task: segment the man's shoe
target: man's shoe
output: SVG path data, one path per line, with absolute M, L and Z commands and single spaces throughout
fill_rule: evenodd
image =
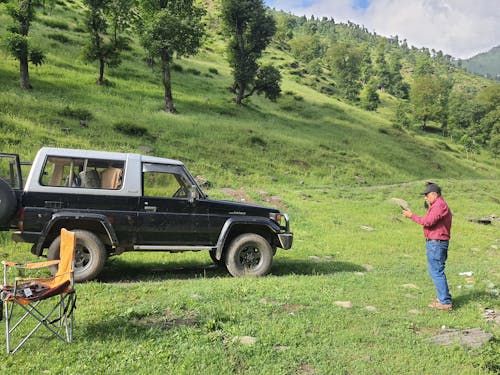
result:
M 427 306 L 429 307 L 438 310 L 443 310 L 448 311 L 452 310 L 452 304 L 442 304 L 438 301 L 433 301 L 432 303 Z

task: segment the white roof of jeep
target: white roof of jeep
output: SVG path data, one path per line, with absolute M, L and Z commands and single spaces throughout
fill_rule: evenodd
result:
M 55 156 L 62 156 L 80 158 L 127 160 L 128 158 L 139 159 L 143 162 L 150 163 L 154 163 L 178 165 L 185 165 L 181 161 L 172 159 L 149 156 L 133 153 L 127 153 L 113 152 L 89 150 L 77 149 L 42 147 L 38 152 L 37 157 L 46 155 Z

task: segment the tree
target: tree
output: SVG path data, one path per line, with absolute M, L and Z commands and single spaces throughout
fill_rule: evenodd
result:
M 99 75 L 97 80 L 97 84 L 101 85 L 105 82 L 104 77 L 105 66 L 114 67 L 118 66 L 121 62 L 120 57 L 120 46 L 117 39 L 117 32 L 114 33 L 114 38 L 111 38 L 108 33 L 108 23 L 105 15 L 109 10 L 110 0 L 84 0 L 84 4 L 89 8 L 86 14 L 86 26 L 90 37 L 88 42 L 83 48 L 83 57 L 86 62 L 93 62 L 97 60 L 99 63 Z
M 378 82 L 376 78 L 372 77 L 368 83 L 366 84 L 361 93 L 361 106 L 365 109 L 370 111 L 374 111 L 377 109 L 380 102 L 380 98 L 377 90 L 378 86 Z
M 19 61 L 20 81 L 21 88 L 26 89 L 32 89 L 29 76 L 29 64 L 30 62 L 36 66 L 42 65 L 45 59 L 45 57 L 42 51 L 30 45 L 30 41 L 28 36 L 31 24 L 35 17 L 34 0 L 19 0 L 17 7 L 12 4 L 7 5 L 7 11 L 15 23 L 9 30 L 10 32 L 7 38 L 7 48 L 10 54 Z
M 326 54 L 326 58 L 334 73 L 336 78 L 336 81 L 342 95 L 349 100 L 357 100 L 361 86 L 360 78 L 361 74 L 361 63 L 363 56 L 362 51 L 358 48 L 344 42 L 341 42 L 330 47 Z
M 171 87 L 171 67 L 174 57 L 190 56 L 195 54 L 200 46 L 204 32 L 204 26 L 201 21 L 205 10 L 195 5 L 193 0 L 142 0 L 140 4 L 140 18 L 139 27 L 142 44 L 152 59 L 159 56 L 161 63 L 162 80 L 164 87 L 164 111 L 172 113 L 176 113 Z
M 409 116 L 410 111 L 409 108 L 407 101 L 401 100 L 397 104 L 396 108 L 393 119 L 392 118 L 392 123 L 394 127 L 399 129 L 402 128 L 409 128 L 411 124 L 411 120 Z
M 430 75 L 423 75 L 417 77 L 411 87 L 410 96 L 410 101 L 412 105 L 413 113 L 416 120 L 422 122 L 422 128 L 425 129 L 428 121 L 441 121 L 444 128 L 446 124 L 442 122 L 444 118 L 446 118 L 448 107 L 447 107 L 449 92 L 451 88 L 448 81 L 442 80 L 438 77 Z
M 236 95 L 235 102 L 240 106 L 243 99 L 253 94 L 255 90 L 255 78 L 259 69 L 259 65 L 257 61 L 261 56 L 263 51 L 267 47 L 276 31 L 276 25 L 273 17 L 267 14 L 262 0 L 222 0 L 222 9 L 221 14 L 224 26 L 224 33 L 229 38 L 228 49 L 228 60 L 233 72 L 234 82 L 232 86 L 232 90 Z
M 492 155 L 495 160 L 495 164 L 496 166 L 496 161 L 500 156 L 500 134 L 496 134 L 494 135 L 493 135 L 490 141 L 489 147 Z
M 322 55 L 323 49 L 320 39 L 317 35 L 311 35 L 308 34 L 300 36 L 294 38 L 289 41 L 291 52 L 296 58 L 306 63 L 308 63 L 314 59 L 318 58 Z
M 131 27 L 133 18 L 133 9 L 135 0 L 84 0 L 84 4 L 89 8 L 86 15 L 86 24 L 90 37 L 88 42 L 83 48 L 83 56 L 85 61 L 90 62 L 99 61 L 99 75 L 97 80 L 97 84 L 101 85 L 105 83 L 104 74 L 105 66 L 112 67 L 118 67 L 121 63 L 121 53 L 128 45 L 127 38 L 120 35 Z

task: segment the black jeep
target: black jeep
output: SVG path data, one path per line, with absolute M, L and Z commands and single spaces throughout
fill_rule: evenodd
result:
M 258 277 L 269 273 L 276 248 L 291 249 L 293 235 L 290 231 L 288 216 L 277 209 L 228 201 L 211 200 L 203 192 L 181 161 L 136 154 L 42 147 L 36 155 L 25 183 L 23 183 L 19 155 L 0 153 L 0 230 L 14 230 L 12 237 L 15 241 L 33 243 L 32 253 L 41 257 L 47 248 L 47 259 L 58 259 L 59 235 L 62 226 L 77 233 L 77 246 L 75 258 L 75 280 L 82 281 L 93 279 L 102 271 L 107 257 L 129 251 L 162 251 L 175 252 L 208 250 L 213 261 L 225 265 L 233 276 L 253 275 Z

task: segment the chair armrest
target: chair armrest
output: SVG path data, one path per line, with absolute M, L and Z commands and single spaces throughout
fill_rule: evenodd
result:
M 60 260 L 52 260 L 48 261 L 33 263 L 29 263 L 25 264 L 25 267 L 28 269 L 36 269 L 41 268 L 48 267 L 52 265 L 56 265 L 60 263 Z
M 15 267 L 21 265 L 19 264 L 18 263 L 5 260 L 2 260 L 1 264 L 11 267 Z
M 60 263 L 60 260 L 53 260 L 41 262 L 31 263 L 22 264 L 14 262 L 3 260 L 2 263 L 3 264 L 9 267 L 23 268 L 30 269 L 36 269 L 41 268 L 48 267 L 52 265 L 56 265 Z

